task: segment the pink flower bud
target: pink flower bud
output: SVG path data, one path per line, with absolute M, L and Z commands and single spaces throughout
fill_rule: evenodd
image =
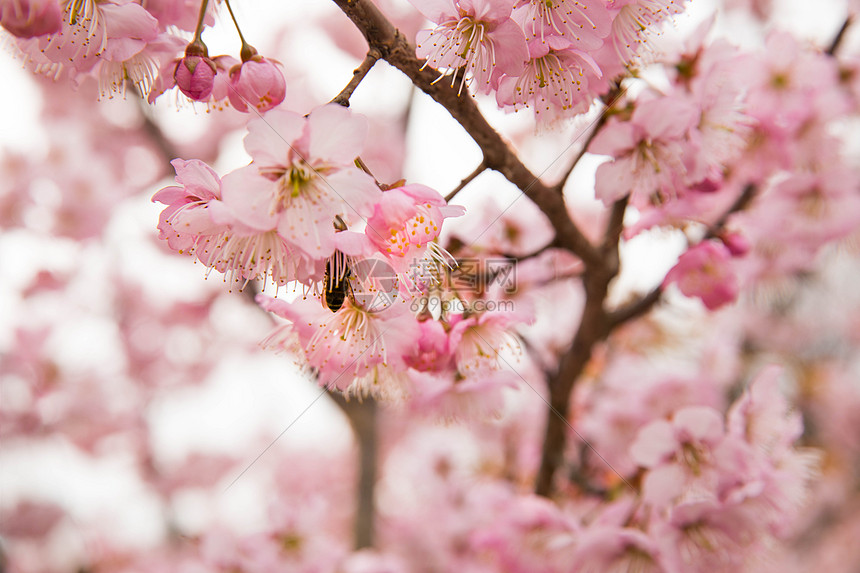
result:
M 284 76 L 276 62 L 257 55 L 255 55 L 230 71 L 230 85 L 229 98 L 232 105 L 239 111 L 248 112 L 248 106 L 255 107 L 258 111 L 263 112 L 273 108 L 283 101 L 286 88 Z
M 216 65 L 210 58 L 203 56 L 187 55 L 178 62 L 174 75 L 175 81 L 181 92 L 191 99 L 198 101 L 204 101 L 208 99 L 212 91 L 216 72 Z
M 61 12 L 58 0 L 18 0 L 14 1 L 0 0 L 0 25 L 12 34 L 21 38 L 27 38 L 60 32 L 61 27 Z

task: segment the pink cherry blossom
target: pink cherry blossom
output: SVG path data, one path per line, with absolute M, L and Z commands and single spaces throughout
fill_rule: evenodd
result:
M 438 264 L 450 265 L 450 257 L 435 241 L 441 232 L 443 221 L 447 218 L 461 216 L 465 211 L 464 207 L 448 205 L 437 191 L 418 183 L 386 191 L 374 208 L 373 213 L 367 220 L 366 234 L 370 241 L 387 259 L 407 287 L 436 282 L 438 278 L 436 269 Z
M 252 227 L 262 229 L 277 229 L 279 235 L 297 248 L 317 259 L 328 257 L 335 251 L 334 218 L 339 215 L 348 224 L 370 214 L 381 193 L 371 177 L 354 166 L 354 160 L 361 152 L 367 128 L 365 118 L 339 105 L 331 104 L 316 109 L 306 118 L 291 112 L 276 110 L 248 123 L 248 134 L 245 139 L 245 147 L 253 159 L 250 169 L 258 172 L 257 178 L 247 174 L 248 187 L 224 198 L 225 202 L 240 221 Z
M 347 299 L 341 309 L 333 313 L 316 301 L 307 300 L 290 303 L 260 295 L 257 301 L 263 308 L 291 321 L 292 325 L 279 328 L 267 341 L 268 345 L 290 350 L 297 345 L 301 348 L 308 366 L 318 374 L 320 385 L 333 387 L 344 392 L 353 392 L 360 395 L 372 394 L 377 396 L 398 395 L 398 388 L 389 387 L 403 382 L 391 373 L 403 368 L 403 360 L 418 338 L 417 323 L 404 304 L 400 303 L 378 312 L 369 312 Z M 375 385 L 381 386 L 373 391 Z
M 560 115 L 572 115 L 587 111 L 596 96 L 606 88 L 602 72 L 595 61 L 588 53 L 578 49 L 572 41 L 563 36 L 548 36 L 543 39 L 535 38 L 528 42 L 529 58 L 521 73 L 510 73 L 501 79 L 497 94 L 497 100 L 500 105 L 511 106 L 515 109 L 532 108 L 539 117 L 548 116 L 550 120 Z
M 488 93 L 495 84 L 494 78 L 500 73 L 517 74 L 528 57 L 524 35 L 521 29 L 511 18 L 512 2 L 505 0 L 440 0 L 432 3 L 410 0 L 427 18 L 437 24 L 436 29 L 420 31 L 416 39 L 418 57 L 426 59 L 425 66 L 429 65 L 444 71 L 453 71 L 452 86 L 457 82 L 457 69 L 462 67 L 464 70 L 459 80 L 459 90 L 474 82 L 478 91 Z
M 466 316 L 454 321 L 450 334 L 450 345 L 456 349 L 454 355 L 457 372 L 464 377 L 483 374 L 487 372 L 503 369 L 512 362 L 516 362 L 518 356 L 522 351 L 519 342 L 507 327 L 517 319 L 512 313 L 498 312 L 486 312 L 479 315 Z M 507 358 L 502 353 L 508 353 Z
M 478 420 L 499 420 L 505 411 L 505 395 L 508 390 L 517 389 L 521 380 L 513 371 L 484 371 L 464 379 L 455 379 L 424 373 L 411 373 L 410 376 L 416 388 L 412 406 L 416 413 L 430 412 L 445 422 Z
M 203 264 L 226 274 L 230 281 L 242 285 L 259 277 L 269 277 L 276 284 L 282 285 L 296 277 L 296 267 L 302 260 L 292 255 L 292 249 L 273 227 L 261 228 L 246 224 L 233 215 L 228 204 L 222 200 L 222 189 L 228 199 L 252 185 L 254 173 L 241 170 L 228 174 L 223 181 L 204 162 L 176 160 L 177 181 L 182 187 L 167 187 L 156 193 L 152 200 L 169 205 L 161 214 L 160 238 L 167 240 L 169 246 L 179 252 L 193 253 Z
M 609 39 L 623 62 L 632 62 L 635 58 L 649 55 L 648 35 L 654 32 L 657 27 L 668 19 L 684 11 L 685 0 L 611 0 L 609 9 L 618 9 L 612 23 L 612 29 Z
M 230 91 L 228 71 L 234 66 L 239 64 L 238 60 L 230 56 L 220 55 L 207 59 L 215 67 L 215 74 L 211 81 L 211 89 L 205 98 L 201 96 L 198 100 L 206 102 L 209 107 L 221 108 L 228 99 L 228 95 Z M 168 61 L 161 66 L 148 94 L 147 101 L 152 104 L 160 96 L 177 85 L 177 73 L 185 74 L 179 70 L 181 58 Z M 197 73 L 207 79 L 208 75 L 207 70 L 202 69 Z M 207 80 L 201 85 L 208 86 L 210 82 Z M 189 93 L 185 95 L 194 100 Z M 192 78 L 189 78 L 189 88 Z M 195 85 L 198 80 L 194 80 Z
M 284 99 L 286 91 L 286 84 L 283 72 L 278 62 L 258 55 L 254 56 L 239 66 L 234 66 L 229 73 L 229 82 L 230 90 L 227 95 L 233 107 L 239 111 L 248 112 L 249 106 L 254 108 L 259 112 L 264 112 L 278 106 Z
M 635 571 L 645 573 L 657 573 L 665 570 L 660 558 L 660 552 L 654 540 L 644 533 L 636 529 L 619 527 L 591 526 L 582 532 L 582 535 L 577 538 L 574 555 L 572 559 L 575 564 L 572 571 L 586 573 L 601 571 Z
M 175 81 L 181 92 L 193 100 L 206 101 L 212 92 L 214 80 L 217 70 L 215 63 L 207 57 L 195 56 L 186 56 L 178 62 L 174 75 Z
M 736 300 L 740 286 L 731 265 L 732 255 L 722 242 L 708 240 L 696 245 L 680 256 L 677 264 L 667 274 L 664 281 L 664 286 L 676 283 L 683 294 L 690 297 L 700 298 L 705 306 L 711 311 Z
M 197 243 L 199 235 L 215 235 L 227 229 L 213 220 L 209 209 L 213 202 L 221 200 L 221 180 L 211 168 L 201 161 L 177 159 L 171 162 L 176 171 L 176 182 L 180 185 L 165 187 L 153 196 L 152 200 L 167 205 L 160 215 L 159 226 L 160 238 L 166 240 L 171 248 L 180 252 L 191 251 Z
M 521 17 L 524 24 L 524 29 L 531 32 L 531 36 L 544 38 L 547 31 L 564 37 L 573 42 L 574 46 L 583 50 L 593 50 L 601 46 L 605 37 L 610 33 L 611 17 L 604 2 L 595 0 L 565 0 L 550 2 L 535 0 L 519 0 L 516 5 L 517 9 L 523 13 Z
M 607 205 L 628 194 L 632 195 L 634 202 L 642 202 L 653 194 L 672 197 L 679 192 L 686 173 L 684 159 L 686 151 L 685 138 L 688 131 L 699 119 L 700 111 L 694 104 L 684 99 L 673 97 L 663 97 L 638 103 L 629 122 L 611 120 L 606 127 L 597 134 L 589 147 L 590 152 L 614 156 L 615 160 L 601 165 L 597 170 L 595 191 L 598 198 Z
M 17 37 L 26 38 L 59 32 L 62 24 L 61 19 L 61 10 L 58 0 L 1 0 L 0 5 L 0 25 L 8 31 Z

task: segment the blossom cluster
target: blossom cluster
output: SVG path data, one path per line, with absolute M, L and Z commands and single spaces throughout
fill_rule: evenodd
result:
M 429 3 L 417 1 L 411 3 L 435 24 L 435 28 L 422 30 L 416 38 L 417 54 L 430 66 L 452 76 L 451 82 L 462 90 L 467 85 L 478 93 L 495 93 L 498 106 L 512 110 L 531 108 L 539 121 L 550 121 L 588 111 L 596 97 L 608 94 L 613 81 L 627 68 L 637 66 L 648 59 L 650 49 L 648 41 L 666 21 L 684 10 L 684 0 L 565 0 L 554 2 L 535 0 L 457 0 Z
M 307 117 L 279 109 L 249 122 L 245 146 L 252 159 L 251 164 L 220 177 L 200 160 L 174 160 L 177 185 L 161 189 L 152 199 L 167 205 L 160 216 L 159 233 L 175 251 L 192 254 L 202 264 L 225 274 L 225 279 L 242 287 L 259 278 L 279 286 L 302 284 L 306 295 L 295 303 L 259 295 L 260 306 L 289 321 L 267 339 L 266 345 L 298 352 L 323 386 L 352 394 L 380 397 L 416 395 L 437 403 L 445 418 L 473 410 L 472 401 L 489 416 L 500 410 L 500 401 L 487 399 L 513 383 L 497 372 L 505 367 L 498 354 L 507 347 L 515 354 L 519 346 L 508 327 L 526 317 L 502 311 L 475 312 L 464 307 L 449 315 L 414 304 L 441 283 L 441 275 L 451 269 L 450 257 L 436 242 L 445 219 L 462 215 L 463 207 L 449 206 L 437 191 L 415 184 L 381 190 L 371 175 L 355 166 L 367 133 L 366 118 L 334 103 L 313 110 Z M 345 289 L 333 305 L 331 290 Z
M 45 147 L 0 157 L 0 277 L 25 258 L 34 272 L 0 288 L 0 311 L 9 313 L 0 330 L 0 461 L 51 447 L 103 468 L 128 470 L 154 531 L 121 541 L 112 526 L 125 505 L 85 513 L 61 494 L 77 487 L 63 469 L 49 494 L 30 494 L 21 478 L 0 506 L 0 565 L 18 573 L 53 571 L 324 571 L 328 572 L 515 571 L 793 572 L 857 566 L 858 494 L 860 420 L 857 231 L 860 226 L 860 170 L 850 128 L 860 112 L 860 58 L 835 48 L 819 49 L 769 23 L 762 27 L 761 48 L 743 50 L 717 37 L 720 21 L 708 18 L 683 42 L 660 54 L 650 40 L 686 6 L 681 0 L 414 0 L 415 11 L 386 0 L 374 2 L 416 45 L 413 73 L 464 107 L 451 110 L 484 152 L 480 168 L 449 194 L 406 179 L 405 157 L 449 171 L 411 148 L 411 100 L 396 114 L 330 96 L 314 76 L 289 75 L 301 103 L 287 102 L 284 66 L 242 41 L 238 57 L 209 55 L 200 33 L 215 20 L 207 0 L 0 0 L 0 22 L 44 97 Z M 182 446 L 179 435 L 210 408 L 206 392 L 226 387 L 268 403 L 278 432 L 300 394 L 273 400 L 266 390 L 297 391 L 301 384 L 280 384 L 291 364 L 258 347 L 293 354 L 296 374 L 320 385 L 281 436 L 324 396 L 346 415 L 325 417 L 304 449 L 293 431 L 272 450 L 269 427 L 243 442 L 234 418 L 202 447 Z M 203 134 L 181 136 L 139 109 L 175 87 L 185 97 L 224 112 L 193 116 Z M 628 287 L 634 242 L 669 236 L 682 247 L 651 285 Z M 594 106 L 603 111 L 562 182 L 516 176 L 579 142 L 567 130 Z M 360 59 L 368 48 L 345 17 L 284 23 L 285 38 L 305 27 Z M 468 92 L 508 113 L 529 107 L 542 130 L 496 138 Z M 239 129 L 250 163 L 224 174 L 225 143 Z M 770 2 L 733 0 L 758 25 L 774 8 Z M 270 52 L 291 66 L 317 66 L 288 43 Z M 133 222 L 155 192 L 161 215 L 144 214 L 145 237 L 134 241 Z M 579 160 L 588 153 L 596 166 L 580 203 Z M 91 104 L 132 84 L 143 98 Z M 187 257 L 225 281 L 201 283 Z M 222 400 L 239 419 L 242 400 Z M 358 69 L 348 83 L 375 81 Z M 483 176 L 489 164 L 507 179 Z M 165 424 L 172 408 L 182 423 Z
M 20 56 L 34 71 L 57 79 L 62 78 L 80 84 L 90 78 L 97 79 L 101 96 L 124 95 L 130 86 L 152 102 L 161 94 L 175 86 L 192 101 L 206 102 L 210 106 L 220 107 L 229 102 L 238 111 L 267 110 L 283 102 L 286 87 L 283 72 L 278 62 L 259 55 L 255 49 L 243 42 L 240 61 L 226 54 L 210 58 L 206 46 L 199 37 L 205 22 L 213 22 L 212 11 L 200 10 L 198 2 L 136 2 L 121 0 L 8 0 L 0 4 L 0 25 L 15 37 L 14 44 Z M 189 44 L 184 36 L 192 31 L 195 37 Z

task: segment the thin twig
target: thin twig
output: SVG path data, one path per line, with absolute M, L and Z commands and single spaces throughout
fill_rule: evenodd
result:
M 614 329 L 622 324 L 646 314 L 652 307 L 660 301 L 663 291 L 662 283 L 645 295 L 634 301 L 613 311 L 608 314 L 609 328 Z M 747 208 L 755 197 L 757 190 L 756 185 L 748 184 L 729 208 L 710 226 L 702 239 L 707 240 L 718 237 L 725 227 L 731 215 Z
M 516 262 L 520 262 L 540 256 L 548 251 L 552 249 L 558 249 L 561 247 L 554 238 L 552 241 L 537 250 L 525 255 L 517 256 L 510 254 L 503 254 L 501 255 Z
M 350 104 L 349 100 L 355 90 L 367 75 L 381 56 L 378 50 L 371 48 L 359 66 L 353 72 L 353 76 L 341 92 L 332 99 L 330 103 L 336 103 L 348 108 Z
M 730 216 L 738 212 L 746 209 L 755 197 L 758 188 L 752 184 L 748 184 L 729 208 L 713 223 L 709 227 L 705 235 L 703 240 L 715 238 L 722 232 Z
M 445 197 L 446 203 L 451 201 L 458 193 L 488 168 L 483 159 L 482 162 L 477 166 L 475 170 L 462 180 L 458 186 L 447 195 Z
M 852 22 L 852 17 L 849 15 L 844 22 L 834 38 L 830 46 L 826 51 L 827 54 L 833 56 L 840 45 L 846 33 Z
M 648 293 L 642 297 L 608 314 L 610 329 L 614 329 L 622 324 L 646 314 L 661 298 L 663 290 L 661 284 L 654 288 Z
M 562 193 L 565 185 L 571 174 L 582 158 L 586 154 L 591 143 L 596 136 L 607 122 L 610 112 L 617 102 L 623 97 L 627 90 L 626 86 L 622 88 L 619 84 L 614 84 L 612 89 L 602 98 L 605 104 L 598 117 L 589 127 L 591 130 L 582 147 L 561 179 L 555 186 L 557 192 Z M 576 139 L 582 136 L 579 134 Z
M 480 112 L 473 98 L 458 96 L 457 91 L 446 82 L 437 82 L 440 73 L 426 65 L 415 56 L 415 49 L 379 10 L 373 3 L 367 0 L 333 0 L 363 34 L 369 46 L 378 50 L 382 58 L 409 77 L 413 84 L 429 95 L 447 110 L 466 131 L 484 153 L 484 160 L 488 168 L 499 172 L 515 185 L 546 214 L 557 234 L 562 247 L 573 252 L 582 259 L 599 265 L 600 254 L 569 216 L 563 197 L 544 183 L 530 171 Z
M 588 136 L 584 142 L 582 147 L 560 180 L 555 186 L 557 191 L 561 193 L 567 181 L 570 177 L 573 171 L 587 151 L 593 139 L 605 124 L 607 120 L 607 115 L 604 110 L 599 117 Z

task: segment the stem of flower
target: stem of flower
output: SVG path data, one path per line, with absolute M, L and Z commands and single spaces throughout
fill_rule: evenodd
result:
M 197 24 L 194 36 L 192 40 L 191 44 L 202 44 L 201 36 L 204 27 L 204 23 L 205 17 L 209 2 L 209 0 L 202 0 L 200 7 Z
M 381 56 L 378 50 L 371 48 L 362 62 L 353 72 L 353 77 L 340 93 L 332 99 L 330 103 L 335 103 L 349 108 L 349 100 L 352 94 L 361 82 L 367 75 Z
M 232 20 L 240 38 L 242 45 L 240 52 L 242 63 L 250 60 L 253 56 L 257 55 L 257 50 L 249 44 L 248 44 L 243 35 L 233 11 L 229 0 L 224 0 Z
M 483 159 L 475 170 L 461 181 L 456 188 L 446 195 L 445 199 L 446 203 L 451 201 L 457 194 L 473 180 L 487 169 L 487 167 Z

